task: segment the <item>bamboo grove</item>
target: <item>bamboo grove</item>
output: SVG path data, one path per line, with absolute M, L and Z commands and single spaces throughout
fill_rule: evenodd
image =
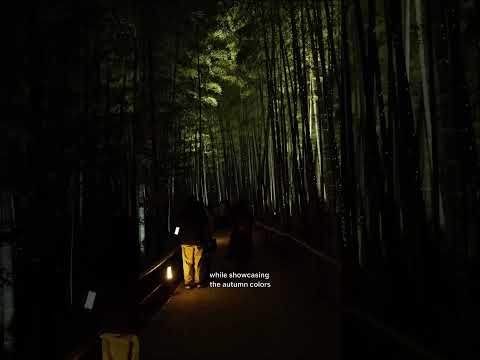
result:
M 57 265 L 68 273 L 66 297 L 69 306 L 79 301 L 79 289 L 94 278 L 95 270 L 82 260 L 98 246 L 108 249 L 105 214 L 121 213 L 141 228 L 136 237 L 144 266 L 167 249 L 166 239 L 175 218 L 176 205 L 189 192 L 213 207 L 226 200 L 247 199 L 257 215 L 289 230 L 300 228 L 311 245 L 342 261 L 346 298 L 407 327 L 408 319 L 417 317 L 425 326 L 407 330 L 429 332 L 429 325 L 440 329 L 437 338 L 455 336 L 459 344 L 469 338 L 456 326 L 466 321 L 474 305 L 468 301 L 473 285 L 473 266 L 479 263 L 479 148 L 480 125 L 478 24 L 475 17 L 480 5 L 474 0 L 325 0 L 205 1 L 205 10 L 187 1 L 166 2 L 134 1 L 102 2 L 102 7 L 93 0 L 67 6 L 36 6 L 27 14 L 15 3 L 4 26 L 15 33 L 4 42 L 24 60 L 10 59 L 5 81 L 9 90 L 3 97 L 7 115 L 2 122 L 1 149 L 6 148 L 10 156 L 0 180 L 16 205 L 18 226 L 46 233 L 69 260 Z M 322 234 L 322 221 L 328 213 L 336 228 L 327 240 Z M 31 253 L 43 253 L 37 245 L 31 245 Z M 364 304 L 362 294 L 371 294 Z
M 325 208 L 337 215 L 338 237 L 329 247 L 313 234 L 312 243 L 344 261 L 348 293 L 358 302 L 356 287 L 378 294 L 377 300 L 365 305 L 385 316 L 401 303 L 407 318 L 419 318 L 425 329 L 436 325 L 448 334 L 449 325 L 467 322 L 469 289 L 473 286 L 470 269 L 478 255 L 478 204 L 478 89 L 478 80 L 474 76 L 479 54 L 472 37 L 475 30 L 467 13 L 479 6 L 469 2 L 417 0 L 393 1 L 358 0 L 312 1 L 289 1 L 239 2 L 218 17 L 217 27 L 197 50 L 196 74 L 191 73 L 199 82 L 196 98 L 198 106 L 193 117 L 196 128 L 194 171 L 187 176 L 191 189 L 205 200 L 248 198 L 260 214 L 277 214 L 280 222 L 288 223 L 297 216 L 305 226 L 305 215 L 314 209 Z M 456 295 L 441 302 L 439 309 L 455 308 L 454 315 L 444 316 L 431 306 L 445 287 Z M 236 60 L 219 73 L 216 68 L 226 60 L 218 54 L 226 52 Z M 211 80 L 221 86 L 215 90 L 201 97 L 202 88 L 207 93 Z M 387 283 L 391 292 L 378 290 Z M 217 100 L 208 102 L 210 95 Z
M 466 90 L 475 87 L 475 79 L 467 84 L 468 72 L 473 73 L 472 62 L 464 64 L 458 30 L 458 5 L 447 2 L 434 9 L 425 1 L 391 3 L 375 1 L 273 1 L 238 4 L 221 17 L 216 35 L 222 37 L 224 49 L 213 49 L 222 42 L 204 44 L 205 70 L 190 71 L 191 77 L 202 78 L 195 99 L 203 98 L 191 118 L 203 134 L 196 137 L 196 149 L 205 148 L 197 163 L 203 176 L 191 177 L 191 185 L 202 181 L 201 197 L 219 199 L 246 196 L 258 206 L 290 216 L 301 213 L 309 207 L 324 204 L 341 216 L 341 233 L 359 264 L 379 265 L 399 256 L 396 246 L 406 246 L 405 251 L 419 238 L 444 238 L 445 246 L 453 246 L 453 233 L 461 228 L 455 219 L 460 213 L 446 209 L 463 208 L 465 223 L 476 200 L 476 152 L 472 100 Z M 215 54 L 232 49 L 236 62 L 220 75 L 208 69 L 220 66 Z M 465 257 L 475 247 L 472 229 L 462 235 Z M 210 81 L 218 82 L 215 95 L 199 95 L 202 89 L 214 86 Z M 432 11 L 441 13 L 439 23 L 431 23 Z M 408 242 L 390 239 L 406 237 Z M 454 200 L 460 193 L 463 200 Z

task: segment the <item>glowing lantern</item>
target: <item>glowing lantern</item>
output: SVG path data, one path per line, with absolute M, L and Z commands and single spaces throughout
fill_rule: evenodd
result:
M 179 234 L 180 227 L 176 227 L 175 230 L 174 234 L 177 235 Z
M 173 274 L 172 267 L 170 266 L 167 267 L 166 275 L 166 279 L 168 280 L 172 280 L 173 278 Z

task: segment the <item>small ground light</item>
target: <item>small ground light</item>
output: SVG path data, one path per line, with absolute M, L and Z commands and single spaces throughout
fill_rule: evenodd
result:
M 179 234 L 180 227 L 176 227 L 175 230 L 174 234 L 177 235 Z
M 170 266 L 167 267 L 166 275 L 166 279 L 168 280 L 172 280 L 173 278 L 173 274 L 172 267 Z

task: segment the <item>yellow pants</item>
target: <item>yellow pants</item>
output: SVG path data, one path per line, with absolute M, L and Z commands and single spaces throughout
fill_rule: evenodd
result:
M 105 333 L 101 335 L 102 343 L 102 348 L 103 360 L 139 360 L 139 342 L 137 336 L 132 334 L 125 334 Z
M 201 246 L 193 245 L 182 245 L 183 268 L 185 285 L 192 285 L 194 281 L 196 284 L 200 284 L 203 279 L 203 249 Z

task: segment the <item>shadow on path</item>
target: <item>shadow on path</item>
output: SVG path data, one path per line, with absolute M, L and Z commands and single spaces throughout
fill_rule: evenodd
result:
M 170 299 L 145 327 L 141 335 L 141 360 L 182 359 L 302 359 L 320 358 L 325 360 L 338 359 L 340 323 L 338 309 L 331 302 L 327 302 L 318 285 L 321 281 L 301 257 L 290 249 L 290 244 L 277 242 L 288 242 L 288 239 L 265 240 L 263 231 L 255 230 L 254 235 L 254 254 L 252 262 L 245 271 L 252 272 L 269 272 L 270 278 L 271 288 L 206 288 L 185 290 L 181 284 Z M 228 272 L 238 271 L 224 256 L 228 242 L 228 231 L 217 232 L 218 248 L 213 257 L 211 272 L 218 271 Z

